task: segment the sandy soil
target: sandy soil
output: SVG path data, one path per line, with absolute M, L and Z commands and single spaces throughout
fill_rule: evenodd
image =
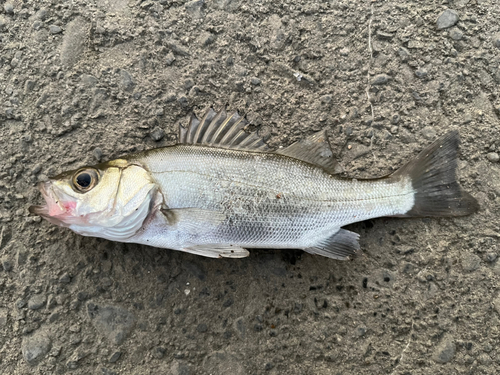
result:
M 345 1 L 137 0 L 56 1 L 12 0 L 0 7 L 0 366 L 2 374 L 464 374 L 496 374 L 500 365 L 499 336 L 500 226 L 500 96 L 500 7 L 497 0 L 399 1 Z M 177 252 L 82 237 L 29 215 L 27 207 L 42 200 L 35 183 L 61 171 L 134 152 L 175 143 L 178 124 L 192 111 L 201 113 L 210 106 L 225 106 L 246 114 L 272 147 L 284 146 L 317 130 L 329 129 L 330 140 L 347 177 L 375 177 L 388 174 L 449 129 L 459 129 L 462 139 L 459 173 L 461 184 L 479 200 L 482 210 L 473 216 L 457 219 L 376 219 L 348 227 L 361 234 L 362 255 L 345 263 L 294 251 L 253 251 L 248 259 L 214 260 Z

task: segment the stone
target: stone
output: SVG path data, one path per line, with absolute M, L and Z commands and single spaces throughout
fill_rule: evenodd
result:
M 87 41 L 90 29 L 90 24 L 82 17 L 77 17 L 66 26 L 66 30 L 63 39 L 60 56 L 61 63 L 67 67 L 71 67 L 78 62 L 81 57 L 86 46 Z
M 436 348 L 433 354 L 432 358 L 435 362 L 443 364 L 451 361 L 455 354 L 456 348 L 453 338 L 450 336 L 445 336 L 438 346 Z
M 87 312 L 91 322 L 95 329 L 109 340 L 113 344 L 118 345 L 122 344 L 134 327 L 136 320 L 135 316 L 132 313 L 125 309 L 117 306 L 106 305 L 100 306 L 90 302 L 87 305 Z
M 457 41 L 462 39 L 463 37 L 463 33 L 459 28 L 455 27 L 449 31 L 450 38 Z
M 497 34 L 493 36 L 492 41 L 494 46 L 500 49 L 500 34 Z
M 224 351 L 218 351 L 216 352 L 209 353 L 203 361 L 203 367 L 204 371 L 208 374 L 229 375 L 242 375 L 246 373 L 242 363 L 233 353 L 229 353 Z
M 84 86 L 89 87 L 94 87 L 97 83 L 98 82 L 97 78 L 91 75 L 87 74 L 82 74 L 81 77 L 81 81 Z
M 186 364 L 178 362 L 179 361 L 173 361 L 171 365 L 168 374 L 175 375 L 192 375 L 193 373 L 190 366 Z
M 234 322 L 233 326 L 235 330 L 238 334 L 241 339 L 244 339 L 246 336 L 246 327 L 244 317 L 238 317 Z
M 251 80 L 251 84 L 256 85 L 254 86 L 259 86 L 261 84 L 261 80 L 260 79 L 256 77 L 252 77 Z
M 415 74 L 418 78 L 423 79 L 427 77 L 428 75 L 428 71 L 424 68 L 420 68 L 415 71 Z
M 463 256 L 462 261 L 462 265 L 463 269 L 467 272 L 471 272 L 479 268 L 481 261 L 480 257 L 475 254 L 467 253 L 466 252 Z
M 201 41 L 201 42 L 203 46 L 207 46 L 211 44 L 215 41 L 215 36 L 212 34 L 210 33 L 206 33 L 202 36 Z
M 166 56 L 164 62 L 165 60 L 166 65 L 170 66 L 170 64 L 171 66 L 176 59 L 175 56 L 172 52 L 169 52 Z
M 24 338 L 21 345 L 21 351 L 24 359 L 28 364 L 33 365 L 37 364 L 49 351 L 51 347 L 51 341 L 49 337 L 42 331 L 38 331 L 31 336 Z
M 32 310 L 37 310 L 44 306 L 46 301 L 45 295 L 39 294 L 31 297 L 28 301 L 28 308 Z
M 156 126 L 150 134 L 150 137 L 155 141 L 157 142 L 164 138 L 165 134 L 165 131 L 161 128 Z
M 327 94 L 328 95 L 324 95 L 320 97 L 320 100 L 322 104 L 327 104 L 331 102 L 332 98 L 332 96 Z
M 108 361 L 111 363 L 114 363 L 118 361 L 122 354 L 122 352 L 120 351 L 116 351 L 109 357 Z
M 373 85 L 382 85 L 387 83 L 393 78 L 386 74 L 378 74 L 372 78 L 371 83 Z
M 432 127 L 428 126 L 426 127 L 424 127 L 421 132 L 424 137 L 425 138 L 429 140 L 434 140 L 436 137 L 436 132 Z
M 102 159 L 103 153 L 102 149 L 98 147 L 96 147 L 92 152 L 93 155 L 96 160 L 99 161 Z
M 202 15 L 202 8 L 204 4 L 205 0 L 193 0 L 186 3 L 185 4 L 186 11 L 194 18 L 200 18 Z
M 197 329 L 196 327 L 197 332 L 202 333 L 204 333 L 208 331 L 208 327 L 207 324 L 203 323 L 200 323 L 197 327 Z
M 8 2 L 7 1 L 4 5 L 4 11 L 8 14 L 13 14 L 14 12 L 14 8 L 12 3 Z
M 498 162 L 500 159 L 500 158 L 499 154 L 495 152 L 491 152 L 486 155 L 486 158 L 491 162 Z
M 61 27 L 60 27 L 56 25 L 51 25 L 50 27 L 49 25 L 49 30 L 51 34 L 58 34 L 62 32 L 62 31 Z
M 13 270 L 14 265 L 12 261 L 8 259 L 4 259 L 1 261 L 2 265 L 2 266 L 5 272 L 9 272 Z
M 152 352 L 153 357 L 157 359 L 160 359 L 164 357 L 166 352 L 166 350 L 164 347 L 160 346 L 159 346 L 155 348 L 154 348 Z
M 133 90 L 134 86 L 135 86 L 135 82 L 133 78 L 127 70 L 121 69 L 120 72 L 121 81 L 121 85 L 124 90 L 129 91 Z
M 453 26 L 457 23 L 459 19 L 459 15 L 457 11 L 450 9 L 446 9 L 438 18 L 436 22 L 436 26 L 438 30 L 442 30 Z
M 7 26 L 8 23 L 8 19 L 1 15 L 0 16 L 0 30 Z
M 59 283 L 63 283 L 66 284 L 71 282 L 71 278 L 69 274 L 68 273 L 64 273 L 59 279 Z

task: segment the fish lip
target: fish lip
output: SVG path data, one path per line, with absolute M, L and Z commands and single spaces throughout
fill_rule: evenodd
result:
M 38 189 L 40 190 L 41 194 L 45 201 L 43 205 L 34 205 L 29 207 L 29 213 L 40 216 L 52 223 L 61 226 L 65 226 L 61 216 L 63 216 L 64 212 L 58 215 L 51 215 L 49 211 L 49 200 L 56 200 L 52 189 L 50 189 L 50 181 L 44 181 L 37 184 Z

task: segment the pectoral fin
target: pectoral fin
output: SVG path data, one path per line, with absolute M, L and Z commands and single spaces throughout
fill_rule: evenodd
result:
M 183 251 L 194 254 L 212 258 L 243 258 L 249 256 L 248 250 L 238 246 L 219 244 L 205 244 L 203 245 L 198 245 L 190 247 L 184 248 L 181 250 Z
M 316 246 L 304 249 L 307 252 L 313 254 L 321 255 L 329 258 L 341 260 L 346 260 L 348 256 L 355 254 L 356 252 L 360 250 L 359 239 L 359 234 L 341 228 L 338 232 L 324 240 L 319 242 Z
M 209 210 L 197 208 L 181 208 L 177 209 L 161 209 L 160 211 L 164 216 L 168 224 L 168 225 L 177 227 L 181 226 L 183 230 L 201 232 L 205 230 L 210 230 L 221 223 L 226 219 L 226 215 L 218 211 Z

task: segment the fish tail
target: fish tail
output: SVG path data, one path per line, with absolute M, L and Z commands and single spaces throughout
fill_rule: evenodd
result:
M 459 136 L 458 131 L 451 131 L 438 139 L 424 150 L 414 159 L 395 172 L 391 177 L 395 179 L 410 177 L 414 193 L 414 206 L 403 216 L 414 217 L 459 216 L 464 216 L 476 212 L 479 208 L 477 200 L 461 188 L 456 179 L 457 159 L 458 154 Z

